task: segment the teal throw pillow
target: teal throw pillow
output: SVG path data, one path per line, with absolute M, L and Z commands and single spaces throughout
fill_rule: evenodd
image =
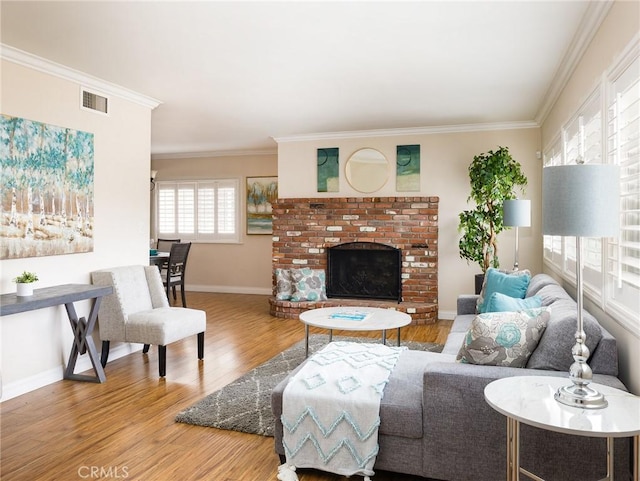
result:
M 479 313 L 487 312 L 486 307 L 486 301 L 495 291 L 505 295 L 516 298 L 524 299 L 531 279 L 529 270 L 517 271 L 506 273 L 494 268 L 489 268 L 485 274 L 485 279 L 481 296 L 478 301 L 477 309 Z
M 457 362 L 473 364 L 523 368 L 536 348 L 549 322 L 550 316 L 550 307 L 513 312 L 487 313 L 477 315 L 466 334 L 456 359 Z
M 484 306 L 485 312 L 494 312 L 517 311 L 528 309 L 538 308 L 542 306 L 542 298 L 539 296 L 533 296 L 522 299 L 508 296 L 498 292 L 494 292 L 486 301 Z

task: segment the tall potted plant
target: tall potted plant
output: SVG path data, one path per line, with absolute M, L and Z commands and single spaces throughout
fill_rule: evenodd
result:
M 515 187 L 520 186 L 523 190 L 527 183 L 527 179 L 522 170 L 520 163 L 513 159 L 507 147 L 500 147 L 495 151 L 491 151 L 475 156 L 468 170 L 470 179 L 471 191 L 467 201 L 474 200 L 475 208 L 466 210 L 459 214 L 459 231 L 462 235 L 459 241 L 459 250 L 461 258 L 477 263 L 480 267 L 483 275 L 489 267 L 499 267 L 497 236 L 504 228 L 503 221 L 503 201 L 516 198 Z M 476 280 L 476 292 L 479 284 Z

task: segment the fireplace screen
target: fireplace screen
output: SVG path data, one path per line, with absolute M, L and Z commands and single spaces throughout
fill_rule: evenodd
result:
M 367 242 L 354 242 L 337 245 L 328 249 L 327 266 L 327 297 L 352 298 L 396 300 L 401 303 L 402 294 L 401 273 L 401 250 L 384 244 Z

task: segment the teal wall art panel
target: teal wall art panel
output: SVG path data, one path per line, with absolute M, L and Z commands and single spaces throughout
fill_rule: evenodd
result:
M 317 192 L 339 192 L 339 148 L 322 148 L 317 150 Z
M 405 192 L 420 191 L 420 145 L 401 145 L 397 146 L 396 169 L 396 190 L 400 192 Z

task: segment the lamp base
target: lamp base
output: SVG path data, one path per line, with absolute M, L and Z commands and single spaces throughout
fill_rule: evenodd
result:
M 589 409 L 601 409 L 607 407 L 608 403 L 603 395 L 594 389 L 586 385 L 582 385 L 572 384 L 558 389 L 554 396 L 555 400 L 563 404 L 573 407 Z

